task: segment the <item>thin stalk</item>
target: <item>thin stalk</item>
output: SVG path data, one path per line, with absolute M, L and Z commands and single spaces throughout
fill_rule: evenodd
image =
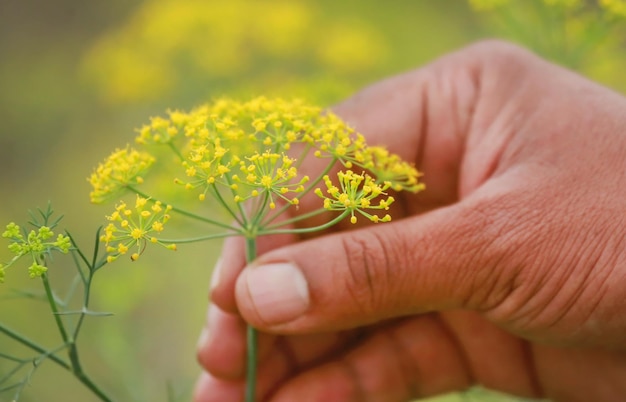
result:
M 179 208 L 170 204 L 163 203 L 167 205 L 171 205 L 173 211 L 184 216 L 201 221 L 207 223 L 215 225 L 226 229 L 233 230 L 237 230 L 233 226 L 208 218 L 195 214 Z M 128 189 L 141 197 L 149 199 L 150 196 L 131 186 L 127 186 Z
M 236 202 L 236 205 L 239 212 L 239 215 L 238 215 L 232 211 L 233 215 L 242 227 L 247 227 L 249 223 L 248 216 L 245 211 L 241 202 Z M 227 183 L 233 197 L 236 197 L 237 195 L 236 191 L 231 187 L 233 183 L 229 175 L 225 175 L 226 183 Z M 239 216 L 242 219 L 239 222 Z M 217 193 L 217 188 L 215 188 L 215 189 Z M 228 204 L 223 204 L 226 206 Z M 212 185 L 215 186 L 215 184 Z
M 270 200 L 270 195 L 269 191 L 265 191 L 263 195 L 263 199 L 262 202 L 258 202 L 256 206 L 252 208 L 254 212 L 253 213 L 252 215 L 254 218 L 251 226 L 256 227 L 258 227 L 263 217 L 263 212 L 268 204 L 269 198 Z
M 57 356 L 53 354 L 48 354 L 48 351 L 43 347 L 23 335 L 16 332 L 0 323 L 0 332 L 4 334 L 10 338 L 31 349 L 43 355 L 47 354 L 48 358 L 61 367 L 67 370 L 71 370 L 70 364 L 66 362 Z
M 83 306 L 83 312 L 81 313 L 73 333 L 72 346 L 73 348 L 77 339 L 86 315 L 84 311 L 88 311 L 90 299 L 91 284 L 95 273 L 102 265 L 106 264 L 106 260 L 100 260 L 103 262 L 98 263 L 97 258 L 99 253 L 100 237 L 100 228 L 97 229 L 95 238 L 94 247 L 94 251 L 91 263 L 88 262 L 86 258 L 84 259 L 88 269 L 88 275 L 84 281 Z M 77 262 L 76 261 L 78 270 L 82 272 Z M 73 245 L 78 249 L 77 244 Z
M 257 330 L 250 325 L 247 325 L 247 369 L 246 381 L 245 402 L 255 402 L 255 397 L 257 372 L 258 336 Z M 256 245 L 256 239 L 253 237 L 246 237 L 246 261 L 249 263 L 253 261 L 256 257 L 257 252 Z
M 170 141 L 168 144 L 170 149 L 179 157 L 181 161 L 184 161 L 185 159 L 180 150 Z
M 33 341 L 18 333 L 6 327 L 0 322 L 0 332 L 1 332 L 11 338 L 23 345 L 41 354 L 63 368 L 74 373 L 75 377 L 104 402 L 112 402 L 112 399 L 110 398 L 94 384 L 90 378 L 85 374 L 81 370 L 77 372 L 73 366 L 73 361 L 71 365 L 54 354 L 54 353 L 47 350 Z
M 73 334 L 74 338 L 70 339 L 64 324 L 55 299 L 47 276 L 44 272 L 42 279 L 48 302 L 61 337 L 68 350 L 68 354 L 70 361 L 70 365 L 69 369 L 78 380 L 103 402 L 110 402 L 112 401 L 91 379 L 83 370 L 79 359 L 75 336 L 77 335 L 83 320 L 84 314 L 79 318 L 76 330 Z M 89 291 L 91 282 L 95 269 L 90 269 L 89 276 L 85 288 L 85 293 L 84 306 L 87 307 L 89 302 Z M 98 258 L 94 255 L 94 261 Z
M 349 209 L 342 212 L 342 213 L 332 220 L 321 225 L 313 227 L 306 228 L 284 229 L 259 230 L 258 235 L 275 234 L 296 234 L 309 233 L 327 229 L 343 220 L 350 213 Z
M 294 217 L 277 223 L 276 224 L 264 227 L 262 229 L 267 231 L 276 229 L 280 227 L 283 227 L 290 224 L 316 216 L 329 211 L 323 208 L 319 208 L 319 209 L 303 214 Z
M 81 369 L 80 371 L 74 373 L 77 379 L 98 397 L 101 401 L 106 402 L 112 402 L 113 400 L 102 391 Z
M 326 167 L 308 187 L 302 192 L 300 198 L 308 193 L 322 180 L 325 175 L 329 173 L 332 168 L 338 160 L 337 158 L 333 158 L 330 162 Z M 281 207 L 270 217 L 263 222 L 263 226 L 268 225 L 272 222 L 287 210 L 292 204 L 287 203 Z
M 240 233 L 217 233 L 219 234 L 214 234 L 196 237 L 192 238 L 180 239 L 159 239 L 159 242 L 165 244 L 181 244 L 198 242 L 207 240 L 223 238 L 233 236 L 237 236 L 242 234 Z
M 77 339 L 83 324 L 86 314 L 85 312 L 89 310 L 88 309 L 90 298 L 90 289 L 93 277 L 95 270 L 90 269 L 89 276 L 85 285 L 84 290 L 83 307 L 82 311 L 80 315 L 73 334 L 72 347 Z
M 48 279 L 47 274 L 45 273 L 41 276 L 45 291 L 47 299 L 58 329 L 62 339 L 65 344 L 69 344 L 70 342 L 67 332 L 62 319 L 59 313 L 58 307 L 50 285 Z

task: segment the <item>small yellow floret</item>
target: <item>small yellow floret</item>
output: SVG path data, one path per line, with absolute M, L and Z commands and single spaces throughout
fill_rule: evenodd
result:
M 139 228 L 134 228 L 131 232 L 130 234 L 133 239 L 138 240 L 142 238 L 144 236 L 145 232 Z

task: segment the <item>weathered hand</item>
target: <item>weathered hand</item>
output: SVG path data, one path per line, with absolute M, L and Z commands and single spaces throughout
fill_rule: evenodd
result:
M 199 345 L 199 359 L 206 371 L 196 389 L 196 402 L 242 401 L 244 383 L 245 321 L 265 332 L 260 338 L 260 399 L 273 402 L 312 401 L 399 401 L 465 388 L 475 383 L 521 396 L 544 396 L 560 401 L 619 401 L 626 392 L 626 98 L 514 46 L 497 42 L 485 42 L 451 54 L 421 69 L 380 82 L 336 107 L 335 111 L 367 137 L 369 143 L 384 144 L 423 171 L 427 190 L 419 195 L 398 195 L 392 222 L 327 233 L 307 240 L 284 236 L 262 239 L 261 250 L 266 251 L 253 265 L 245 268 L 243 241 L 230 240 L 226 243 L 209 314 L 208 330 Z

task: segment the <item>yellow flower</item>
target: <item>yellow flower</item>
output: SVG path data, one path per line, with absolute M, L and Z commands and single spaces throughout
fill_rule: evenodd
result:
M 376 146 L 365 149 L 358 157 L 359 165 L 372 172 L 375 177 L 377 182 L 389 182 L 392 189 L 396 191 L 404 190 L 414 192 L 422 191 L 425 187 L 423 183 L 419 182 L 420 174 L 415 167 L 411 164 L 402 160 L 398 155 L 391 153 L 383 147 Z
M 599 0 L 600 5 L 607 13 L 620 18 L 626 18 L 626 0 Z
M 317 188 L 314 193 L 324 200 L 324 208 L 333 211 L 350 211 L 351 216 L 350 220 L 353 224 L 357 222 L 356 212 L 364 216 L 373 222 L 388 222 L 392 218 L 387 214 L 382 217 L 368 213 L 366 210 L 388 210 L 390 204 L 394 203 L 394 198 L 390 196 L 380 200 L 379 197 L 388 195 L 385 191 L 392 185 L 388 181 L 381 185 L 377 184 L 372 177 L 364 173 L 357 174 L 350 170 L 344 171 L 340 171 L 337 175 L 339 183 L 339 187 L 335 186 L 327 174 L 323 178 L 326 188 L 325 192 Z
M 543 1 L 546 5 L 551 6 L 560 7 L 567 10 L 573 10 L 578 8 L 582 5 L 582 1 L 580 0 L 543 0 Z
M 171 206 L 163 207 L 160 201 L 152 201 L 137 195 L 134 209 L 129 208 L 125 201 L 117 204 L 115 210 L 107 219 L 110 223 L 105 227 L 100 240 L 106 243 L 108 255 L 107 261 L 112 262 L 120 256 L 128 253 L 132 247 L 137 251 L 131 255 L 131 260 L 136 260 L 142 253 L 148 243 L 155 243 L 160 244 L 169 249 L 174 250 L 176 245 L 162 243 L 157 237 L 163 230 L 163 226 L 170 218 Z M 153 203 L 148 209 L 149 203 Z
M 262 226 L 264 222 L 271 222 L 277 215 L 267 216 L 279 203 L 298 208 L 301 199 L 316 186 L 306 184 L 312 180 L 315 184 L 335 165 L 342 165 L 348 170 L 339 174 L 339 185 L 335 186 L 326 178 L 328 188 L 319 210 L 349 210 L 354 221 L 356 212 L 375 222 L 390 220 L 389 216 L 379 217 L 365 211 L 387 208 L 394 198 L 378 199 L 388 189 L 418 192 L 424 187 L 419 181 L 420 174 L 414 166 L 382 147 L 368 147 L 364 137 L 336 115 L 298 99 L 290 100 L 259 97 L 242 102 L 224 98 L 188 111 L 170 111 L 166 117 L 153 117 L 140 134 L 139 143 L 167 151 L 173 151 L 180 162 L 174 164 L 179 176 L 173 180 L 201 201 L 212 198 L 243 226 L 250 228 L 249 222 Z M 132 242 L 140 244 L 138 255 L 146 241 L 162 231 L 162 223 L 154 220 L 157 213 L 145 207 L 147 200 L 139 198 L 134 211 L 123 205 L 108 218 L 118 225 L 109 225 L 105 231 L 105 241 L 122 236 L 128 248 Z M 104 168 L 99 166 L 96 183 L 104 182 L 107 186 L 99 184 L 99 199 L 112 192 L 115 187 L 129 186 L 139 182 L 138 168 L 119 169 L 121 159 L 125 166 L 137 166 L 125 159 L 139 160 L 137 151 L 116 151 Z M 319 177 L 312 179 L 298 168 L 306 157 L 314 157 L 327 162 Z M 110 171 L 123 171 L 122 179 L 112 180 Z M 357 167 L 369 173 L 354 174 Z M 119 248 L 112 247 L 115 252 L 122 254 Z M 131 216 L 145 221 L 132 221 Z
M 470 6 L 478 11 L 489 11 L 508 4 L 510 3 L 510 0 L 469 0 Z
M 134 149 L 127 147 L 128 148 L 115 150 L 104 162 L 99 165 L 88 179 L 92 186 L 92 190 L 90 194 L 90 198 L 93 203 L 100 203 L 105 201 L 118 194 L 130 185 L 135 185 L 143 183 L 143 176 L 154 163 L 154 158 L 145 152 L 140 152 Z

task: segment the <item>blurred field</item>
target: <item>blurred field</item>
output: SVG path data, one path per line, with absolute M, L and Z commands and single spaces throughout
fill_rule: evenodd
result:
M 89 244 L 109 207 L 89 205 L 87 177 L 96 164 L 115 148 L 132 141 L 135 129 L 167 108 L 186 108 L 220 95 L 243 96 L 262 94 L 305 97 L 329 106 L 361 87 L 389 75 L 414 68 L 442 54 L 492 34 L 464 1 L 438 1 L 430 0 L 395 2 L 363 1 L 278 1 L 110 0 L 106 2 L 67 0 L 0 1 L 0 158 L 1 222 L 26 222 L 28 208 L 44 207 L 50 199 L 58 212 L 65 214 L 64 224 L 81 243 Z M 219 252 L 219 244 L 180 247 L 176 254 L 156 249 L 135 263 L 118 263 L 99 273 L 94 290 L 93 309 L 114 312 L 114 316 L 89 319 L 81 339 L 87 370 L 121 401 L 166 401 L 168 383 L 181 401 L 189 399 L 192 384 L 199 371 L 195 359 L 195 341 L 204 320 L 211 269 Z M 48 346 L 59 343 L 50 315 L 40 302 L 16 298 L 15 289 L 40 291 L 38 282 L 27 280 L 25 272 L 12 268 L 0 290 L 1 319 Z M 69 375 L 46 362 L 36 373 L 20 401 L 96 401 Z M 464 395 L 450 395 L 430 402 L 479 401 L 505 401 L 510 399 L 476 390 Z M 50 275 L 61 290 L 72 275 L 70 269 L 60 268 Z M 0 336 L 0 350 L 18 351 L 15 344 Z M 9 257 L 2 247 L 0 262 Z

